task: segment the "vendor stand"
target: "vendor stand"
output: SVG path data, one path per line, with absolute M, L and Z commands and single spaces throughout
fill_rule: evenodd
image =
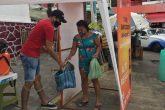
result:
M 0 110 L 3 110 L 3 108 L 11 104 L 18 103 L 18 99 L 17 95 L 16 86 L 17 73 L 10 72 L 8 75 L 0 76 Z M 6 93 L 4 92 L 7 87 L 8 87 L 11 86 L 14 90 L 14 92 Z M 8 99 L 4 98 L 7 96 L 12 98 L 6 98 Z

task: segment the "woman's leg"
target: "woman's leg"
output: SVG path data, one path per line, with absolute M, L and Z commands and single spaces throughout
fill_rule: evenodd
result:
M 82 102 L 87 102 L 88 100 L 88 77 L 86 73 L 84 72 L 85 71 L 80 69 L 81 81 L 83 82 L 81 83 L 83 95 Z
M 95 105 L 97 106 L 101 105 L 101 99 L 100 95 L 101 97 L 100 88 L 99 80 L 97 79 L 93 79 L 92 82 L 93 83 L 96 95 L 96 101 Z

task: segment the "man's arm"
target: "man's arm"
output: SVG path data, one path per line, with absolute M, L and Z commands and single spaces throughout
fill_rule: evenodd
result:
M 45 48 L 47 52 L 53 59 L 57 61 L 60 66 L 62 66 L 62 62 L 60 60 L 58 56 L 54 50 L 54 46 L 53 42 L 52 42 L 48 40 L 46 40 L 46 43 Z
M 54 44 L 53 40 L 54 36 L 54 28 L 49 24 L 45 24 L 43 28 L 44 29 L 46 41 L 45 46 L 42 47 L 42 49 L 46 51 L 53 59 L 57 61 L 60 66 L 62 66 L 62 62 L 60 62 L 58 55 L 55 53 L 54 48 Z
M 40 50 L 41 53 L 47 53 L 47 51 L 46 46 L 43 46 Z

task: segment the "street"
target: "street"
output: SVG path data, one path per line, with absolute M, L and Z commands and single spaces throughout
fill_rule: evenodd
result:
M 165 81 L 164 83 L 159 81 L 158 79 L 159 69 L 159 53 L 157 53 L 149 51 L 144 51 L 144 55 L 143 60 L 133 60 L 132 64 L 133 70 L 132 74 L 133 76 L 133 89 L 130 101 L 127 110 L 165 110 L 165 94 L 164 96 L 165 90 Z M 101 87 L 102 105 L 102 110 L 119 110 L 119 97 L 115 80 L 115 77 L 113 72 L 111 68 L 110 71 L 107 72 L 103 74 L 102 78 L 100 78 Z M 42 57 L 41 68 L 41 75 L 43 75 L 42 80 L 44 88 L 46 92 L 46 93 L 50 98 L 51 99 L 57 96 L 56 92 L 54 79 L 52 77 L 51 70 L 55 65 L 55 63 L 48 57 L 47 59 L 47 55 L 43 55 Z M 69 103 L 64 106 L 67 108 L 72 108 L 76 110 L 91 110 L 94 106 L 95 100 L 95 96 L 93 87 L 90 83 L 89 88 L 90 86 L 89 93 L 89 103 L 86 107 L 80 108 L 76 105 L 81 101 L 81 93 L 72 99 Z M 16 72 L 18 72 L 17 89 L 19 90 L 17 90 L 19 97 L 19 104 L 17 107 L 14 105 L 4 109 L 7 110 L 19 110 L 20 106 L 20 98 L 21 88 L 23 84 L 23 69 L 22 69 L 20 61 L 19 62 L 19 63 L 13 67 Z M 40 102 L 36 92 L 32 89 L 29 102 L 29 110 L 40 110 Z

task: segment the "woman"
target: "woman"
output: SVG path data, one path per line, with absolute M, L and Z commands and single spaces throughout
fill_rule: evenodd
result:
M 82 85 L 82 89 L 83 95 L 82 100 L 79 104 L 80 107 L 85 106 L 88 104 L 88 76 L 90 64 L 90 62 L 93 57 L 97 58 L 98 57 L 101 50 L 101 46 L 100 41 L 97 35 L 91 32 L 89 32 L 89 30 L 87 22 L 83 20 L 81 20 L 77 22 L 77 26 L 78 32 L 79 34 L 76 35 L 73 40 L 72 48 L 69 55 L 66 59 L 66 60 L 70 60 L 75 54 L 77 50 L 78 47 L 79 49 L 79 68 L 81 77 Z M 93 79 L 92 82 L 94 86 L 96 95 L 96 100 L 94 110 L 99 110 L 101 106 L 100 91 L 100 85 L 98 79 Z

